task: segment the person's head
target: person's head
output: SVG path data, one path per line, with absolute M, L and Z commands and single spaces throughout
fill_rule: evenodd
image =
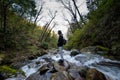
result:
M 58 30 L 58 34 L 61 35 L 62 34 L 61 30 Z

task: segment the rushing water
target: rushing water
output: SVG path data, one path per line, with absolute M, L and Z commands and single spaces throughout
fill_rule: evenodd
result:
M 101 72 L 105 74 L 105 75 L 108 79 L 109 80 L 120 80 L 120 61 L 115 61 L 108 59 L 105 58 L 101 56 L 93 54 L 87 53 L 80 54 L 76 56 L 72 57 L 70 55 L 70 51 L 65 51 L 64 49 L 64 59 L 71 63 L 73 63 L 77 65 L 78 66 L 87 66 L 91 68 L 95 68 Z M 60 55 L 58 54 L 55 55 L 54 53 L 54 55 L 50 53 L 41 57 L 39 57 L 36 59 L 32 60 L 32 62 L 22 67 L 21 69 L 25 72 L 27 78 L 29 76 L 38 70 L 41 65 L 46 64 L 45 60 L 43 59 L 46 58 L 52 58 L 54 60 L 58 61 L 60 59 Z M 40 62 L 40 64 L 35 64 L 38 62 Z

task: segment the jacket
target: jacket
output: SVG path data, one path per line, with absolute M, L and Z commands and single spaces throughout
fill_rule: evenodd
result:
M 63 46 L 63 35 L 59 35 L 58 41 L 57 45 L 58 47 Z

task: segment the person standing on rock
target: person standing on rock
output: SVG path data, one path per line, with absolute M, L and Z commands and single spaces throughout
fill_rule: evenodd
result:
M 64 43 L 63 42 L 63 38 L 64 40 L 62 32 L 60 31 L 62 30 L 58 30 L 58 34 L 59 36 L 57 45 L 59 50 L 58 54 L 59 53 L 60 54 L 62 61 L 63 59 L 63 51 L 62 51 Z

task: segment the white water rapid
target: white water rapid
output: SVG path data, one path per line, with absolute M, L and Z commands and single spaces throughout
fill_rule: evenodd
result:
M 70 52 L 72 51 L 68 51 L 64 50 L 63 53 L 64 51 L 64 59 L 71 63 L 73 63 L 78 66 L 87 66 L 91 68 L 95 68 L 104 74 L 105 74 L 105 75 L 108 79 L 109 80 L 120 80 L 120 61 L 116 61 L 104 58 L 104 57 L 97 55 L 89 53 L 84 53 L 77 55 L 73 57 L 70 56 Z M 54 54 L 54 55 L 50 53 L 41 57 L 39 57 L 36 59 L 32 60 L 32 62 L 26 65 L 21 68 L 25 73 L 26 77 L 27 77 L 36 72 L 42 64 L 47 64 L 46 63 L 45 60 L 42 58 L 52 58 L 54 60 L 58 61 L 60 59 L 60 55 L 58 54 Z M 41 64 L 37 64 L 35 63 L 40 62 Z

